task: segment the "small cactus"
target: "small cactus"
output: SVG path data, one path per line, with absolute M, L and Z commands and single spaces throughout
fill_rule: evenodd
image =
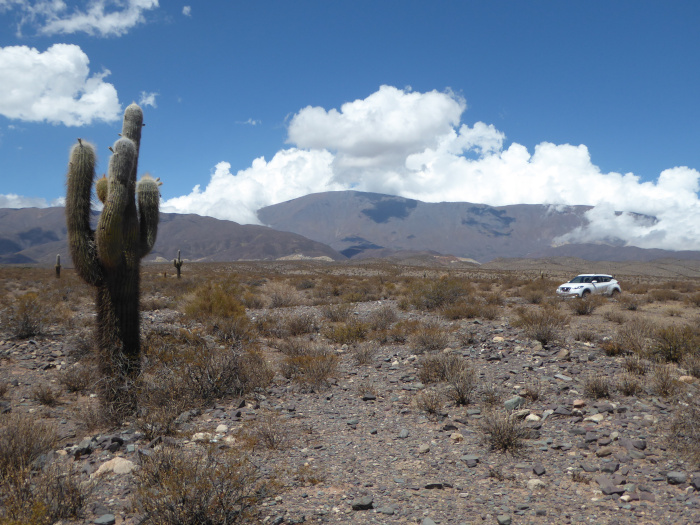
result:
M 180 257 L 180 250 L 178 250 L 177 258 L 173 260 L 173 264 L 176 269 L 177 273 L 177 279 L 181 278 L 181 269 L 183 262 Z
M 137 184 L 136 179 L 143 115 L 141 108 L 133 103 L 125 111 L 121 136 L 111 149 L 113 153 L 109 163 L 108 177 L 103 177 L 96 182 L 96 194 L 104 206 L 95 232 L 90 226 L 91 195 L 95 172 L 95 148 L 80 138 L 71 151 L 67 179 L 66 212 L 70 251 L 77 273 L 88 283 L 97 288 L 97 344 L 101 354 L 101 370 L 105 377 L 122 380 L 121 386 L 113 383 L 107 397 L 114 401 L 122 401 L 131 394 L 124 391 L 140 371 L 140 343 L 139 294 L 140 260 L 151 251 L 156 239 L 159 211 L 159 180 L 146 175 Z
M 56 274 L 56 278 L 60 278 L 61 267 L 60 258 L 60 254 L 57 254 L 56 259 L 55 270 Z

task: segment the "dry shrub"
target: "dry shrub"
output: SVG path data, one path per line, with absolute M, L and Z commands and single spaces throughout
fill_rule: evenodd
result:
M 53 463 L 36 471 L 27 467 L 0 476 L 0 523 L 11 525 L 49 525 L 62 522 L 60 520 L 74 520 L 84 517 L 83 512 L 91 492 L 94 487 L 93 483 L 82 480 L 79 470 L 71 466 L 66 467 Z
M 442 414 L 443 410 L 443 396 L 438 392 L 434 390 L 426 390 L 419 391 L 414 398 L 414 402 L 417 409 L 426 413 L 432 416 L 438 416 Z
M 583 386 L 585 395 L 594 399 L 609 398 L 611 394 L 611 386 L 607 377 L 596 375 L 585 377 Z
M 281 365 L 281 373 L 287 378 L 295 381 L 314 390 L 328 386 L 329 380 L 336 372 L 339 360 L 338 356 L 328 347 L 324 345 L 312 345 L 304 354 L 287 355 Z
M 354 344 L 365 339 L 369 330 L 369 326 L 365 323 L 354 319 L 344 323 L 337 324 L 326 329 L 323 333 L 329 340 L 336 344 Z
M 680 361 L 680 365 L 686 370 L 688 374 L 696 378 L 700 378 L 700 350 L 696 349 L 695 350 L 684 355 Z
M 287 332 L 292 336 L 297 336 L 316 332 L 318 328 L 314 315 L 308 312 L 293 314 L 286 317 L 284 322 Z
M 370 312 L 367 321 L 371 330 L 386 330 L 390 328 L 392 324 L 397 321 L 398 317 L 394 309 L 388 305 L 384 305 Z
M 143 515 L 142 524 L 169 525 L 253 523 L 257 521 L 259 508 L 263 500 L 275 496 L 281 487 L 248 458 L 236 450 L 192 449 L 187 450 L 165 447 L 143 460 L 141 468 L 135 471 L 136 487 L 133 503 Z
M 498 306 L 505 306 L 506 302 L 504 295 L 499 292 L 491 292 L 483 295 L 484 300 L 487 305 Z
M 226 396 L 241 395 L 269 385 L 274 374 L 261 355 L 238 346 L 231 348 L 212 347 L 200 336 L 182 329 L 176 332 L 152 333 L 147 336 L 144 348 L 144 362 L 143 373 L 137 386 L 142 428 L 150 434 L 172 433 L 175 419 L 185 408 L 200 406 Z
M 295 356 L 307 354 L 312 350 L 313 344 L 310 340 L 299 337 L 293 337 L 276 342 L 275 346 L 279 351 L 288 356 Z
M 55 391 L 48 385 L 44 383 L 39 383 L 32 388 L 32 398 L 41 404 L 46 406 L 53 407 L 58 404 L 58 397 Z
M 393 342 L 401 344 L 406 343 L 412 335 L 421 327 L 421 322 L 415 319 L 403 320 L 398 322 L 388 331 L 387 338 L 389 342 Z
M 652 353 L 657 359 L 665 361 L 676 362 L 680 361 L 684 355 L 695 351 L 698 345 L 698 336 L 695 330 L 687 325 L 682 326 L 672 325 L 657 328 L 653 336 L 654 342 L 652 348 Z
M 574 340 L 579 341 L 591 343 L 597 341 L 599 335 L 594 331 L 587 329 L 583 328 L 578 330 L 574 334 Z
M 469 295 L 470 291 L 468 284 L 461 280 L 456 278 L 443 277 L 438 279 L 418 280 L 413 282 L 409 289 L 408 298 L 410 303 L 415 307 L 422 310 L 434 310 L 454 303 L 461 298 Z
M 621 325 L 627 321 L 627 317 L 623 313 L 618 311 L 611 310 L 604 313 L 604 318 L 608 321 Z
M 59 377 L 59 383 L 63 385 L 68 392 L 83 392 L 92 386 L 97 375 L 97 371 L 95 367 L 79 363 L 77 363 L 64 370 Z
M 671 301 L 678 301 L 682 299 L 682 295 L 678 292 L 674 290 L 670 289 L 653 289 L 648 292 L 649 297 L 653 300 L 662 302 Z
M 650 385 L 653 392 L 664 397 L 672 397 L 678 393 L 682 386 L 676 375 L 674 367 L 671 365 L 667 365 L 659 364 L 654 367 L 650 377 Z
M 441 350 L 447 346 L 449 341 L 447 333 L 438 321 L 430 320 L 421 323 L 410 339 L 412 348 L 414 352 L 419 353 Z
M 629 311 L 634 311 L 638 310 L 640 300 L 636 296 L 628 294 L 624 294 L 619 300 L 621 307 Z
M 655 326 L 650 322 L 644 319 L 633 319 L 633 320 L 618 328 L 615 339 L 624 351 L 644 356 L 648 355 L 651 346 L 652 340 L 655 330 Z
M 697 399 L 689 402 L 683 402 L 676 412 L 671 422 L 669 436 L 671 444 L 691 463 L 691 468 L 700 468 L 700 407 L 697 403 Z
M 281 317 L 272 313 L 265 313 L 254 318 L 253 324 L 258 333 L 263 336 L 268 337 L 284 338 L 289 335 Z
M 440 310 L 440 314 L 448 320 L 469 319 L 480 317 L 482 310 L 485 307 L 479 303 L 472 300 L 464 299 L 460 299 L 459 301 L 444 307 Z
M 482 419 L 479 420 L 479 426 L 484 435 L 484 440 L 491 450 L 517 455 L 524 446 L 524 441 L 530 433 L 524 423 L 516 418 L 514 414 L 510 412 L 497 410 L 493 410 L 487 412 Z
M 9 387 L 8 383 L 4 381 L 0 381 L 0 399 L 5 397 L 9 389 Z
M 495 383 L 490 382 L 483 385 L 481 389 L 481 396 L 482 402 L 485 406 L 490 407 L 495 407 L 501 404 L 503 396 L 503 394 Z
M 291 445 L 290 423 L 282 421 L 278 413 L 270 412 L 264 412 L 242 432 L 241 436 L 246 443 L 254 449 L 261 448 L 269 450 L 281 450 L 289 448 Z
M 2 324 L 9 332 L 14 337 L 22 339 L 39 335 L 43 333 L 47 327 L 52 321 L 52 315 L 51 306 L 42 301 L 39 295 L 33 292 L 29 292 L 18 297 L 2 310 L 0 317 Z
M 263 294 L 266 298 L 270 308 L 279 308 L 300 305 L 303 296 L 292 286 L 286 283 L 276 282 L 269 282 L 263 288 Z
M 40 421 L 33 415 L 17 413 L 8 413 L 0 416 L 0 476 L 12 471 L 17 471 L 21 469 L 30 467 L 38 458 L 52 450 L 58 442 L 58 434 L 54 426 Z
M 354 347 L 351 353 L 355 364 L 360 365 L 364 365 L 371 364 L 380 346 L 374 341 L 370 341 L 361 343 Z
M 606 355 L 612 357 L 622 356 L 625 352 L 625 350 L 619 340 L 620 339 L 607 339 L 601 343 L 601 347 Z
M 695 292 L 685 298 L 685 301 L 689 304 L 693 306 L 700 307 L 700 292 Z
M 555 308 L 550 306 L 525 309 L 527 308 L 518 308 L 517 315 L 514 325 L 522 328 L 527 337 L 538 341 L 544 346 L 559 339 L 560 331 L 568 322 L 568 317 Z
M 212 334 L 222 342 L 229 345 L 253 345 L 257 340 L 255 332 L 251 323 L 245 315 L 238 315 L 234 316 L 221 318 L 213 318 L 207 323 Z
M 631 373 L 623 373 L 622 375 L 621 373 L 617 382 L 617 388 L 623 395 L 628 396 L 633 396 L 638 394 L 642 389 L 642 385 L 638 378 L 638 376 Z
M 450 386 L 448 393 L 456 405 L 468 405 L 477 385 L 477 375 L 474 369 L 461 357 L 451 354 L 442 353 L 425 356 L 419 363 L 418 378 L 424 383 L 446 382 Z
M 258 293 L 253 291 L 248 290 L 243 293 L 240 300 L 246 308 L 253 309 L 261 309 L 265 307 L 265 301 L 263 297 Z
M 326 319 L 332 322 L 346 322 L 350 316 L 352 309 L 352 305 L 345 303 L 339 304 L 333 304 L 325 305 L 322 309 L 323 314 Z
M 570 310 L 576 315 L 589 315 L 593 313 L 595 309 L 602 305 L 606 300 L 600 295 L 589 295 L 588 297 L 582 298 L 576 298 L 569 302 Z
M 359 396 L 362 397 L 369 395 L 373 395 L 376 397 L 378 392 L 376 386 L 369 380 L 362 380 L 357 384 L 356 389 Z
M 650 370 L 651 366 L 651 362 L 644 358 L 638 354 L 632 354 L 625 357 L 623 364 L 624 369 L 629 373 L 637 376 L 641 376 L 646 374 Z
M 206 321 L 214 318 L 218 319 L 225 318 L 245 316 L 245 308 L 238 298 L 242 293 L 242 288 L 236 279 L 229 278 L 219 283 L 209 282 L 197 288 L 185 305 L 184 311 L 187 316 L 199 321 Z
M 542 381 L 538 379 L 533 379 L 532 381 L 526 384 L 523 390 L 520 394 L 523 397 L 533 402 L 539 400 L 542 396 L 544 388 Z

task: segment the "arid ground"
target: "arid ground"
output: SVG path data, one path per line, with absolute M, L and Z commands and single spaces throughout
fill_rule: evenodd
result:
M 171 264 L 142 267 L 142 372 L 129 391 L 132 408 L 120 410 L 104 402 L 105 380 L 99 373 L 100 354 L 93 341 L 95 292 L 67 268 L 56 278 L 53 268 L 0 268 L 0 524 L 43 523 L 192 524 L 247 523 L 402 523 L 425 524 L 700 523 L 700 266 L 693 262 L 591 263 L 569 259 L 543 261 L 501 260 L 485 265 L 412 265 L 373 261 L 352 264 L 305 261 L 200 264 L 184 262 L 180 280 Z M 612 273 L 622 284 L 621 296 L 562 301 L 554 294 L 557 285 L 583 271 Z

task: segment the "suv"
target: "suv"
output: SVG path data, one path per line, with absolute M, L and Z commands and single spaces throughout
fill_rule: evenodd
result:
M 591 294 L 602 294 L 612 296 L 622 292 L 619 283 L 611 275 L 601 274 L 581 274 L 570 280 L 570 281 L 559 286 L 556 291 L 557 295 L 565 297 L 578 297 L 583 298 Z

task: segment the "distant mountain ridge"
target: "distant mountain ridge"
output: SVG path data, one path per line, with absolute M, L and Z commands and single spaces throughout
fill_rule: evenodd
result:
M 195 215 L 161 213 L 156 244 L 144 261 L 154 261 L 158 259 L 172 260 L 180 249 L 183 259 L 204 262 L 222 262 L 240 260 L 270 260 L 297 255 L 309 257 L 326 257 L 332 260 L 342 260 L 346 258 L 326 245 L 293 233 L 277 231 L 265 226 L 253 225 L 243 225 L 233 222 Z M 61 255 L 63 265 L 71 265 L 67 244 L 67 232 L 64 207 L 43 208 L 0 209 L 0 264 L 54 264 L 57 253 Z
M 579 227 L 587 225 L 586 213 L 590 206 L 557 206 L 524 204 L 498 207 L 464 202 L 429 203 L 390 195 L 352 191 L 340 191 L 313 194 L 259 209 L 257 218 L 268 226 L 248 225 L 191 214 L 161 214 L 157 243 L 145 261 L 172 260 L 180 249 L 183 258 L 191 261 L 214 262 L 309 257 L 326 257 L 332 260 L 375 258 L 390 258 L 396 262 L 428 264 L 432 262 L 447 264 L 451 261 L 487 263 L 499 258 L 576 258 L 591 261 L 649 261 L 661 259 L 700 260 L 700 251 L 673 251 L 625 246 L 615 241 L 579 244 L 559 244 L 557 240 Z M 0 264 L 54 264 L 56 255 L 61 253 L 63 265 L 69 265 L 64 208 L 0 209 Z M 654 217 L 638 216 L 640 221 L 655 221 Z
M 565 244 L 557 246 L 555 240 L 588 222 L 585 215 L 591 206 L 558 206 L 525 204 L 496 207 L 464 202 L 429 203 L 395 196 L 355 191 L 340 191 L 313 194 L 262 208 L 257 213 L 261 222 L 275 229 L 293 232 L 326 244 L 350 258 L 387 257 L 393 252 L 428 251 L 468 258 L 484 263 L 497 258 L 574 256 L 590 260 L 649 260 L 666 257 L 690 259 L 700 259 L 700 252 L 676 252 L 664 250 L 649 250 L 610 243 Z M 653 221 L 653 217 L 640 216 L 640 220 Z

